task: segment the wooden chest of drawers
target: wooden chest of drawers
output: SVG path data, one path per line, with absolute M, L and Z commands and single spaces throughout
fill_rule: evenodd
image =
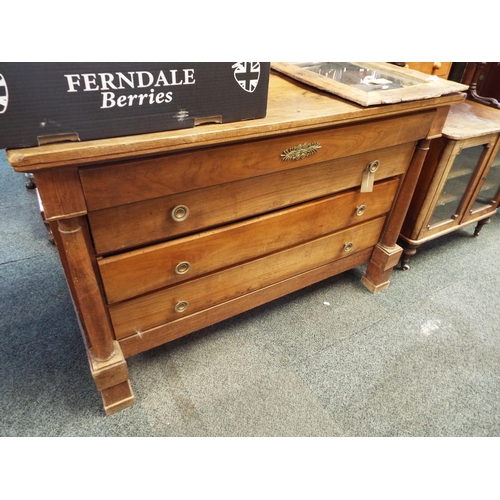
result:
M 362 283 L 373 293 L 385 288 L 402 251 L 396 242 L 430 139 L 439 135 L 450 106 L 463 100 L 462 94 L 374 108 L 362 108 L 272 74 L 267 115 L 265 119 L 108 140 L 58 144 L 8 152 L 9 161 L 19 172 L 33 172 L 66 274 L 87 347 L 91 371 L 108 415 L 135 403 L 126 365 L 126 358 L 199 329 L 356 266 L 370 262 Z

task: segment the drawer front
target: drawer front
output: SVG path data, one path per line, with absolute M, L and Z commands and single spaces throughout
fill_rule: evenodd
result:
M 359 186 L 367 164 L 376 159 L 381 163 L 375 174 L 376 181 L 399 175 L 405 171 L 414 151 L 414 142 L 354 156 L 345 159 L 335 160 L 258 177 L 186 192 L 131 204 L 90 212 L 89 219 L 96 251 L 100 256 L 156 242 L 260 214 Z M 188 212 L 178 212 L 180 207 L 187 207 Z
M 387 213 L 390 209 L 399 183 L 398 178 L 376 184 L 372 192 L 362 193 L 357 190 L 343 193 L 220 228 L 131 252 L 99 260 L 99 266 L 108 303 L 114 303 L 196 277 L 290 247 L 371 219 Z
M 139 160 L 80 169 L 80 176 L 89 211 L 97 210 L 221 184 L 319 163 L 415 141 L 425 137 L 431 126 L 435 112 L 431 110 L 408 116 L 393 117 L 367 122 L 297 134 L 292 134 L 269 139 L 256 140 L 227 146 L 221 146 Z M 291 149 L 305 144 L 320 146 L 314 154 L 299 155 L 300 159 L 285 161 L 291 156 L 287 152 Z M 307 151 L 313 154 L 314 146 Z
M 261 258 L 238 265 L 146 295 L 109 306 L 111 318 L 117 340 L 136 334 L 187 315 L 195 313 L 278 282 L 328 263 L 367 249 L 377 244 L 386 217 L 381 217 L 355 226 Z

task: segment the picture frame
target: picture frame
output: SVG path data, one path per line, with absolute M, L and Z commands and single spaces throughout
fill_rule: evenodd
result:
M 310 62 L 290 63 L 276 62 L 271 64 L 271 69 L 303 83 L 366 107 L 380 105 L 431 98 L 458 92 L 465 92 L 469 86 L 398 66 L 389 63 L 367 62 Z

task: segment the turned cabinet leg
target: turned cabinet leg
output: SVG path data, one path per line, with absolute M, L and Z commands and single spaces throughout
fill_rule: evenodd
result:
M 414 255 L 404 251 L 402 256 L 401 263 L 401 269 L 404 271 L 406 271 L 410 269 L 409 260 L 411 255 Z
M 487 219 L 480 220 L 477 224 L 475 228 L 473 236 L 475 237 L 479 236 L 479 234 L 483 226 L 490 223 L 491 219 L 489 218 L 485 218 Z
M 418 246 L 416 245 L 407 244 L 403 244 L 403 252 L 401 260 L 401 269 L 405 271 L 410 269 L 409 261 L 410 257 L 414 256 L 416 253 Z

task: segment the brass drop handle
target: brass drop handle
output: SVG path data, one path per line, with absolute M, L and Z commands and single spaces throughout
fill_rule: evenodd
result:
M 185 274 L 191 269 L 191 265 L 189 262 L 185 261 L 181 262 L 179 262 L 175 267 L 175 274 Z
M 191 266 L 189 262 L 185 261 L 182 261 L 177 264 L 175 268 L 175 273 L 179 275 L 181 275 L 185 274 L 189 271 Z
M 185 312 L 187 309 L 189 305 L 190 304 L 186 301 L 180 301 L 178 302 L 177 302 L 174 309 L 175 309 L 175 312 L 180 313 Z
M 348 243 L 344 243 L 343 249 L 345 252 L 349 252 L 353 249 L 354 245 L 353 242 L 346 242 Z
M 357 206 L 356 209 L 356 214 L 357 216 L 361 216 L 365 213 L 366 209 L 366 205 L 362 204 L 364 205 Z
M 172 219 L 176 222 L 181 222 L 187 219 L 189 215 L 189 210 L 187 206 L 183 205 L 178 205 L 172 209 L 171 214 Z

